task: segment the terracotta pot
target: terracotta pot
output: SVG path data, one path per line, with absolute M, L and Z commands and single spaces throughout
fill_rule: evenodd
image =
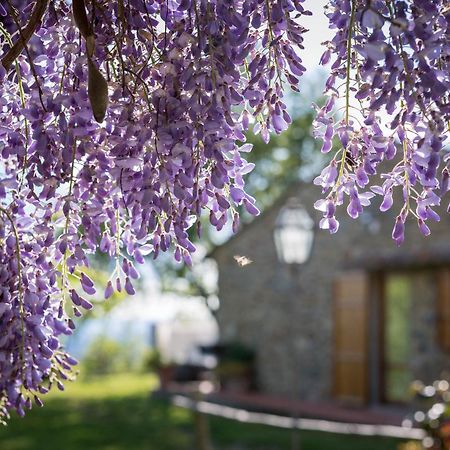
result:
M 164 390 L 168 387 L 173 378 L 175 366 L 164 366 L 159 368 L 158 368 L 157 372 L 159 377 L 160 383 L 160 388 Z

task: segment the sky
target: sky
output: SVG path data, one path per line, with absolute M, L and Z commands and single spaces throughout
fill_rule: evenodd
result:
M 332 37 L 332 33 L 328 27 L 328 19 L 324 14 L 324 7 L 328 0 L 305 0 L 304 7 L 312 12 L 312 16 L 305 16 L 300 19 L 300 23 L 309 30 L 304 36 L 304 45 L 305 49 L 299 54 L 303 60 L 303 64 L 307 69 L 307 75 L 310 76 L 313 71 L 319 68 L 319 61 L 323 51 L 322 42 L 328 40 Z

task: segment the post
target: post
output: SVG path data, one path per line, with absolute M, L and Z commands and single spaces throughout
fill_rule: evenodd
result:
M 295 411 L 292 417 L 292 422 L 291 443 L 291 450 L 301 450 L 301 441 L 300 437 L 299 420 L 299 415 L 297 409 L 295 407 Z
M 211 443 L 209 426 L 207 416 L 206 414 L 202 414 L 199 410 L 199 404 L 203 399 L 205 394 L 210 392 L 210 382 L 201 382 L 198 387 L 198 390 L 194 394 L 194 420 L 195 432 L 198 450 L 214 450 Z M 207 383 L 208 385 L 204 384 L 202 383 Z

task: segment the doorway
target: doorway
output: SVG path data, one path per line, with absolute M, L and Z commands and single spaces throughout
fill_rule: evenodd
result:
M 410 400 L 409 385 L 414 379 L 410 364 L 412 353 L 412 298 L 412 279 L 410 274 L 385 274 L 384 281 L 384 292 L 382 308 L 381 333 L 382 345 L 382 372 L 381 376 L 382 384 L 382 400 L 391 403 L 404 403 Z

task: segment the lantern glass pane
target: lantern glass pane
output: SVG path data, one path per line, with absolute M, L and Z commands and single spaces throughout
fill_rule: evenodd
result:
M 301 264 L 307 261 L 311 251 L 314 233 L 313 230 L 314 222 L 308 214 L 306 210 L 300 205 L 288 205 L 281 209 L 276 222 L 276 226 L 274 234 L 274 238 L 278 256 L 281 262 L 288 264 Z

